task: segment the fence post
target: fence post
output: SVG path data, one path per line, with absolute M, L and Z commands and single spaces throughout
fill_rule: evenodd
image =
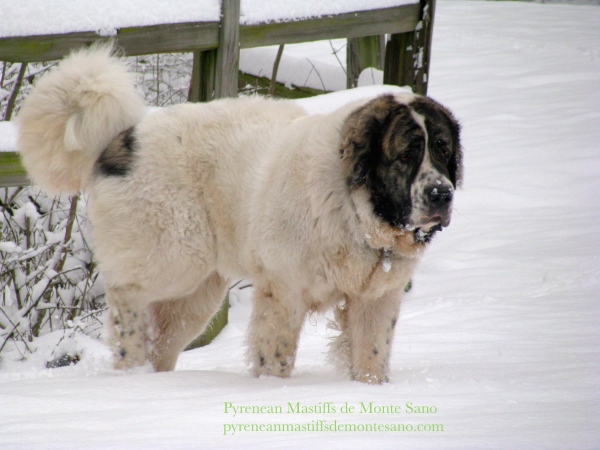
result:
M 346 64 L 347 88 L 349 89 L 357 86 L 357 82 L 360 74 L 364 69 L 370 67 L 379 68 L 383 68 L 381 50 L 381 41 L 385 42 L 385 36 L 369 36 L 358 38 L 348 38 L 347 43 L 347 60 Z
M 435 12 L 436 0 L 421 0 L 422 10 L 421 20 L 423 25 L 421 30 L 417 31 L 417 40 L 416 44 L 419 51 L 419 58 L 415 73 L 415 92 L 425 95 L 427 94 L 428 83 L 431 55 L 431 51 L 433 27 Z
M 188 98 L 190 102 L 205 102 L 220 98 L 237 96 L 239 60 L 239 34 L 240 0 L 223 0 L 219 32 L 219 43 L 217 49 L 193 52 L 193 67 Z
M 219 45 L 217 49 L 215 74 L 214 95 L 215 98 L 231 97 L 237 97 L 240 42 L 239 24 L 240 16 L 240 0 L 222 0 L 222 14 L 219 38 Z
M 193 64 L 188 101 L 193 102 L 206 102 L 212 100 L 215 87 L 215 76 L 216 58 L 217 50 L 210 50 L 193 52 Z
M 393 34 L 387 45 L 386 50 L 384 76 L 384 84 L 392 84 L 402 86 L 411 86 L 414 92 L 423 95 L 427 95 L 428 80 L 430 64 L 433 21 L 436 0 L 420 0 L 421 12 L 419 25 L 415 31 L 401 34 Z
M 402 86 L 409 86 L 414 88 L 414 70 L 413 51 L 415 39 L 414 32 L 410 32 L 399 34 L 392 34 L 386 47 L 384 77 L 384 84 Z

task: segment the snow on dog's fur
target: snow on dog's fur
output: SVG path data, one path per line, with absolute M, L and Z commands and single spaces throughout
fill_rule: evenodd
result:
M 110 341 L 118 368 L 129 368 L 151 362 L 156 370 L 172 370 L 182 349 L 203 330 L 220 305 L 230 281 L 241 276 L 254 280 L 254 305 L 249 334 L 249 356 L 254 374 L 291 375 L 300 333 L 307 312 L 335 307 L 341 333 L 332 348 L 355 380 L 377 384 L 387 380 L 389 355 L 402 292 L 432 234 L 449 224 L 453 193 L 461 175 L 459 127 L 449 111 L 431 99 L 411 94 L 387 95 L 349 105 L 329 115 L 308 116 L 292 102 L 251 98 L 219 100 L 206 104 L 184 104 L 165 108 L 148 115 L 128 71 L 109 46 L 96 46 L 73 54 L 39 82 L 19 112 L 19 146 L 32 180 L 50 189 L 69 193 L 84 188 L 89 194 L 89 214 L 94 228 L 95 256 L 104 275 L 107 301 L 110 307 Z

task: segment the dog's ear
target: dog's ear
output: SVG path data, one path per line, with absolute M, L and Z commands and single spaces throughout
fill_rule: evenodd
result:
M 463 165 L 463 157 L 462 148 L 460 144 L 456 144 L 454 151 L 454 158 L 450 161 L 449 168 L 451 171 L 450 173 L 453 178 L 452 181 L 455 187 L 462 187 L 463 177 L 464 172 Z
M 461 187 L 463 178 L 463 158 L 462 147 L 460 141 L 460 125 L 458 122 L 450 112 L 446 110 L 451 123 L 452 142 L 452 157 L 449 162 L 447 168 L 450 176 L 450 180 L 455 187 Z
M 398 104 L 391 95 L 385 95 L 377 98 L 356 109 L 347 117 L 342 128 L 341 137 L 340 153 L 345 177 L 349 186 L 356 187 L 365 184 L 368 175 L 380 162 L 383 154 L 382 141 L 387 125 L 388 118 L 391 112 Z

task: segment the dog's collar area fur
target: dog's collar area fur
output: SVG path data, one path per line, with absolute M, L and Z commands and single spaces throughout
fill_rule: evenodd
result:
M 411 235 L 414 244 L 421 248 L 430 243 L 437 232 L 443 229 L 441 225 L 436 225 L 426 232 L 420 228 L 412 230 L 405 228 L 398 228 L 399 232 L 395 236 L 401 236 L 407 234 Z M 383 262 L 390 259 L 393 255 L 404 257 L 411 256 L 407 254 L 397 250 L 396 242 L 389 244 L 374 249 L 381 252 L 381 258 Z M 371 246 L 370 241 L 369 244 Z
M 426 244 L 430 243 L 434 235 L 438 232 L 443 230 L 442 224 L 437 224 L 431 228 L 427 231 L 422 230 L 421 228 L 417 228 L 413 231 L 414 237 L 415 242 L 419 243 Z
M 414 257 L 421 254 L 427 244 L 429 244 L 436 232 L 442 230 L 442 225 L 436 225 L 426 232 L 419 228 L 416 229 L 411 232 L 405 229 L 401 229 L 406 233 L 411 233 L 416 249 L 411 255 L 398 250 L 396 245 L 393 245 L 377 249 L 380 253 L 378 265 L 381 266 L 382 270 L 387 273 L 392 269 L 392 258 L 398 258 Z
M 370 203 L 370 196 L 366 189 L 356 189 L 351 194 L 351 200 L 357 224 L 356 228 L 361 234 L 361 240 L 365 239 L 365 245 L 372 249 L 381 253 L 381 261 L 394 257 L 415 257 L 421 254 L 426 244 L 430 242 L 436 232 L 441 230 L 441 225 L 434 226 L 426 232 L 422 228 L 395 227 L 373 213 L 372 209 L 368 207 Z

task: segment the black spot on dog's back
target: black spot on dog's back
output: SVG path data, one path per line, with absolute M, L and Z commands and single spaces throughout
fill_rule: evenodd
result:
M 97 162 L 97 169 L 99 173 L 105 176 L 125 176 L 130 172 L 132 164 L 135 158 L 135 152 L 137 145 L 134 132 L 134 128 L 129 128 L 118 135 L 106 148 L 100 156 Z

